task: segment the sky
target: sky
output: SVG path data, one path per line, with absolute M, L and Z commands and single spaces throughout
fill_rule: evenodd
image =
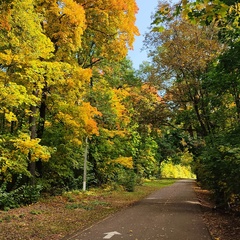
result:
M 150 28 L 151 21 L 151 17 L 152 13 L 154 13 L 156 8 L 158 4 L 158 0 L 136 0 L 137 4 L 139 8 L 138 14 L 136 15 L 137 21 L 136 19 L 136 24 L 139 29 L 141 35 L 135 38 L 134 49 L 133 51 L 129 51 L 128 55 L 130 59 L 131 59 L 133 63 L 133 68 L 138 69 L 140 64 L 144 61 L 147 61 L 147 52 L 140 49 L 143 47 L 144 34 L 148 31 L 149 26 Z

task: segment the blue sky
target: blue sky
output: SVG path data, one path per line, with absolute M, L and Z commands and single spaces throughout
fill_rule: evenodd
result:
M 147 60 L 147 55 L 146 51 L 140 51 L 143 46 L 144 35 L 148 30 L 149 27 L 151 23 L 151 14 L 154 13 L 158 3 L 158 0 L 136 0 L 137 4 L 139 8 L 139 11 L 137 15 L 137 19 L 136 24 L 139 29 L 141 36 L 137 37 L 136 38 L 134 45 L 134 50 L 129 52 L 128 56 L 133 62 L 133 67 L 137 70 L 139 66 L 142 62 Z

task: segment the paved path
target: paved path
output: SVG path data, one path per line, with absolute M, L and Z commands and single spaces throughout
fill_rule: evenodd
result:
M 64 239 L 73 240 L 98 240 L 107 239 L 116 240 L 120 239 L 131 240 L 159 240 L 163 239 L 176 240 L 211 240 L 209 233 L 204 224 L 202 219 L 202 215 L 199 203 L 194 192 L 194 181 L 188 180 L 180 180 L 170 186 L 157 191 L 146 198 L 134 206 L 121 211 L 89 228 L 83 231 Z

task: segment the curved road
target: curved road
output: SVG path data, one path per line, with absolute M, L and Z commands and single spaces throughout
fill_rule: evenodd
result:
M 193 188 L 195 183 L 191 180 L 180 180 L 172 185 L 161 189 L 152 194 L 132 207 L 123 210 L 89 228 L 84 231 L 75 233 L 73 236 L 63 238 L 66 240 L 98 240 L 107 239 L 116 240 L 120 239 L 131 240 L 159 240 L 163 239 L 176 240 L 210 240 L 212 239 L 206 227 L 203 223 L 201 209 Z

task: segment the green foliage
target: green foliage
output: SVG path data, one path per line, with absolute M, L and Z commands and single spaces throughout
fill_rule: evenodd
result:
M 139 144 L 139 150 L 134 162 L 134 167 L 137 174 L 140 178 L 151 178 L 152 176 L 156 176 L 157 168 L 157 161 L 158 153 L 157 155 L 158 147 L 158 146 L 155 139 L 149 133 L 146 137 L 146 134 L 145 136 L 143 135 Z
M 3 183 L 0 189 L 0 209 L 7 210 L 11 208 L 15 208 L 20 206 L 37 202 L 39 200 L 42 187 L 41 185 L 31 186 L 27 185 L 23 185 L 10 192 L 7 192 L 6 189 L 7 185 Z
M 199 179 L 203 185 L 213 191 L 216 201 L 217 205 L 220 207 L 238 206 L 238 201 L 240 194 L 239 176 L 240 172 L 240 154 L 240 149 L 238 141 L 238 131 L 235 130 L 230 133 L 228 133 L 221 137 L 214 146 L 210 147 L 204 149 L 200 157 L 196 162 L 197 171 Z
M 69 209 L 83 209 L 88 211 L 93 210 L 97 207 L 99 206 L 106 207 L 110 204 L 109 203 L 102 201 L 94 200 L 96 201 L 86 202 L 77 202 L 69 204 L 66 205 L 66 208 Z
M 136 175 L 133 170 L 127 170 L 129 171 L 123 170 L 122 170 L 118 172 L 116 183 L 122 186 L 123 186 L 124 189 L 129 192 L 134 192 L 134 191 L 136 184 Z
M 37 215 L 42 214 L 42 211 L 38 210 L 33 210 L 29 212 L 33 215 Z

